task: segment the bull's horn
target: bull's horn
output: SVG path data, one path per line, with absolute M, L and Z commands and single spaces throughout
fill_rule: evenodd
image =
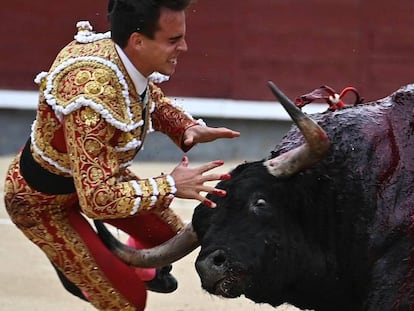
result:
M 330 145 L 329 139 L 325 131 L 315 122 L 307 116 L 288 98 L 276 86 L 273 82 L 269 81 L 268 84 L 273 93 L 278 99 L 300 130 L 304 136 L 306 142 L 302 145 L 296 148 L 278 156 L 275 158 L 265 161 L 264 164 L 272 175 L 279 177 L 287 177 L 299 172 L 317 163 L 324 157 L 328 150 Z
M 191 223 L 179 232 L 174 237 L 162 244 L 153 248 L 147 249 L 135 249 L 123 244 L 111 234 L 102 221 L 96 220 L 94 222 L 99 236 L 106 246 L 119 258 L 128 265 L 136 267 L 147 268 L 154 268 L 168 265 L 180 259 L 190 253 L 199 246 L 197 236 L 192 227 Z

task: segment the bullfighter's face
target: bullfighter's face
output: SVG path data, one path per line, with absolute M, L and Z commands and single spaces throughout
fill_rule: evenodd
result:
M 148 76 L 154 72 L 158 72 L 168 76 L 173 74 L 177 65 L 179 56 L 182 52 L 186 52 L 188 48 L 185 40 L 186 28 L 186 17 L 184 11 L 173 11 L 163 7 L 159 20 L 158 27 L 153 39 L 137 32 L 132 34 L 126 50 L 127 54 L 135 66 L 144 76 Z

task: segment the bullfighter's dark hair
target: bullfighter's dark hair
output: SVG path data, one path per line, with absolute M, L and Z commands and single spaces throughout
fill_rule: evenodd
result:
M 125 47 L 130 36 L 133 32 L 138 32 L 153 40 L 156 31 L 158 30 L 158 25 L 161 9 L 166 8 L 175 11 L 183 11 L 189 6 L 192 0 L 109 0 L 108 7 L 108 19 L 111 26 L 111 36 L 115 43 L 122 47 Z

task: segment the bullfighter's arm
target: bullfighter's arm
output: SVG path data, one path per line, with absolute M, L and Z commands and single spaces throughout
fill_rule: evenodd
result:
M 121 169 L 117 160 L 116 150 L 110 143 L 116 129 L 104 120 L 102 116 L 88 107 L 83 107 L 64 117 L 63 121 L 67 144 L 67 151 L 70 155 L 72 171 L 75 185 L 79 198 L 80 205 L 83 211 L 88 217 L 97 219 L 114 218 L 122 218 L 159 208 L 167 208 L 170 204 L 176 191 L 173 178 L 167 174 L 154 178 L 125 180 L 122 175 L 123 169 Z
M 187 113 L 179 107 L 173 105 L 170 99 L 164 95 L 161 89 L 150 82 L 151 97 L 155 104 L 155 108 L 151 115 L 153 129 L 162 132 L 170 137 L 175 144 L 182 150 L 186 152 L 192 148 L 194 144 L 189 146 L 185 145 L 183 139 L 185 130 L 193 126 L 200 124 Z

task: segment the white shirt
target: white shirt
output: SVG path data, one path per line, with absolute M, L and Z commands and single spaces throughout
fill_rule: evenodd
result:
M 120 58 L 126 69 L 128 74 L 132 80 L 136 90 L 139 95 L 146 91 L 148 83 L 148 78 L 144 77 L 136 68 L 129 59 L 125 53 L 122 49 L 122 48 L 115 44 L 116 51 L 117 51 Z M 145 98 L 143 101 L 144 106 L 145 106 L 148 98 L 148 92 L 146 92 Z

